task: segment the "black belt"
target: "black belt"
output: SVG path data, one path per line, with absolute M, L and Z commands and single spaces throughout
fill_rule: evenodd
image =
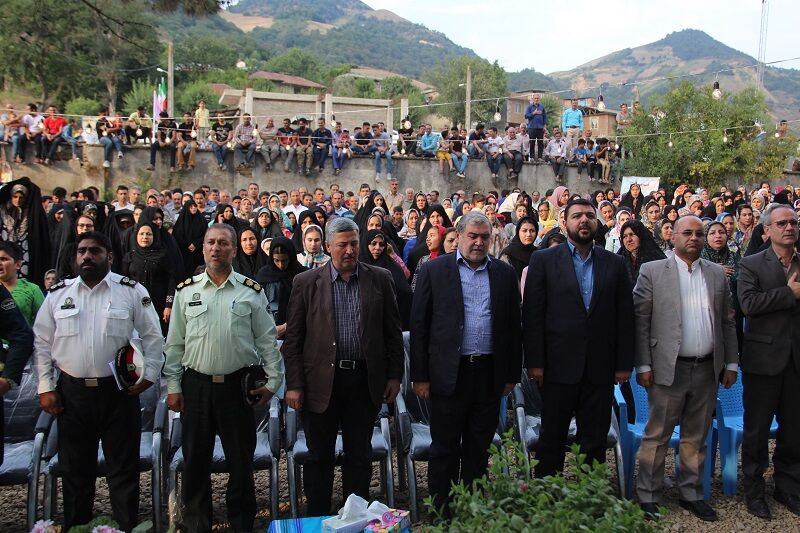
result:
M 350 371 L 361 370 L 366 368 L 366 360 L 341 359 L 336 362 L 336 368 Z
M 475 354 L 461 355 L 461 360 L 470 364 L 474 364 L 476 363 L 488 361 L 492 356 L 492 354 L 486 354 L 476 353 Z
M 677 359 L 679 361 L 693 363 L 700 363 L 713 360 L 713 352 L 700 357 L 690 357 L 678 356 Z
M 73 384 L 89 388 L 95 388 L 103 386 L 108 386 L 113 384 L 116 389 L 116 382 L 113 376 L 90 378 L 79 378 L 68 375 L 62 371 L 61 378 Z
M 185 373 L 203 381 L 209 381 L 215 384 L 222 384 L 233 379 L 237 383 L 239 383 L 239 379 L 245 368 L 242 368 L 228 374 L 208 375 L 187 367 Z

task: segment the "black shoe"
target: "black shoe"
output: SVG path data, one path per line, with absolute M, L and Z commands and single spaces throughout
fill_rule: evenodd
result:
M 679 500 L 679 505 L 690 512 L 703 521 L 718 521 L 718 516 L 715 510 L 703 500 L 691 501 L 683 500 Z
M 641 508 L 644 512 L 647 520 L 655 521 L 661 516 L 658 508 L 658 504 L 654 502 L 647 502 L 645 503 L 641 503 L 639 504 Z
M 798 495 L 787 493 L 777 490 L 775 490 L 773 497 L 778 502 L 785 506 L 790 512 L 796 515 L 800 516 L 800 498 Z
M 771 520 L 772 516 L 769 508 L 763 495 L 754 498 L 746 497 L 745 499 L 747 511 L 752 515 L 767 520 Z

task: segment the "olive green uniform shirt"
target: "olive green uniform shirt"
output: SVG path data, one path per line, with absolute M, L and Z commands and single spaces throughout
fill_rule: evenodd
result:
M 267 300 L 260 285 L 245 276 L 232 271 L 227 280 L 220 286 L 215 285 L 205 272 L 177 285 L 165 350 L 166 358 L 164 373 L 167 379 L 168 393 L 180 393 L 184 368 L 190 368 L 197 372 L 208 375 L 226 375 L 253 364 L 262 363 L 268 379 L 266 386 L 273 393 L 277 391 L 283 380 L 281 356 L 276 343 L 276 330 L 273 318 L 267 309 Z

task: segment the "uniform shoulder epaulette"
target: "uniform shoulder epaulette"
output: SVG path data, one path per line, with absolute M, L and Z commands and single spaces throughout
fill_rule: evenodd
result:
M 50 287 L 48 292 L 53 292 L 60 289 L 65 287 L 66 285 L 65 281 L 61 280 L 55 284 Z
M 260 284 L 249 278 L 243 276 L 244 278 L 242 281 L 243 284 L 257 292 L 260 292 L 262 288 Z
M 194 281 L 193 277 L 190 277 L 183 281 L 183 282 L 179 283 L 176 285 L 176 289 L 179 290 L 194 283 Z
M 130 287 L 134 287 L 138 284 L 137 283 L 136 281 L 126 276 L 123 276 L 119 281 L 120 284 L 125 285 Z

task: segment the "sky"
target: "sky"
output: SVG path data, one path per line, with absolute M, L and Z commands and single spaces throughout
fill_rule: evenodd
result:
M 761 13 L 761 0 L 613 0 L 592 1 L 575 0 L 547 3 L 536 1 L 528 3 L 517 0 L 468 0 L 436 2 L 424 0 L 362 0 L 373 9 L 387 9 L 411 21 L 441 32 L 456 44 L 473 49 L 480 56 L 499 63 L 506 71 L 518 71 L 528 67 L 547 74 L 556 71 L 569 70 L 589 61 L 627 47 L 633 48 L 659 40 L 671 32 L 689 28 L 702 30 L 718 41 L 757 58 L 758 54 Z M 769 12 L 766 54 L 767 62 L 800 56 L 800 42 L 797 35 L 797 19 L 800 9 L 799 0 L 768 0 Z M 774 66 L 800 69 L 800 59 Z M 543 12 L 547 22 L 538 21 L 538 14 Z M 598 12 L 597 5 L 605 6 L 602 15 Z

